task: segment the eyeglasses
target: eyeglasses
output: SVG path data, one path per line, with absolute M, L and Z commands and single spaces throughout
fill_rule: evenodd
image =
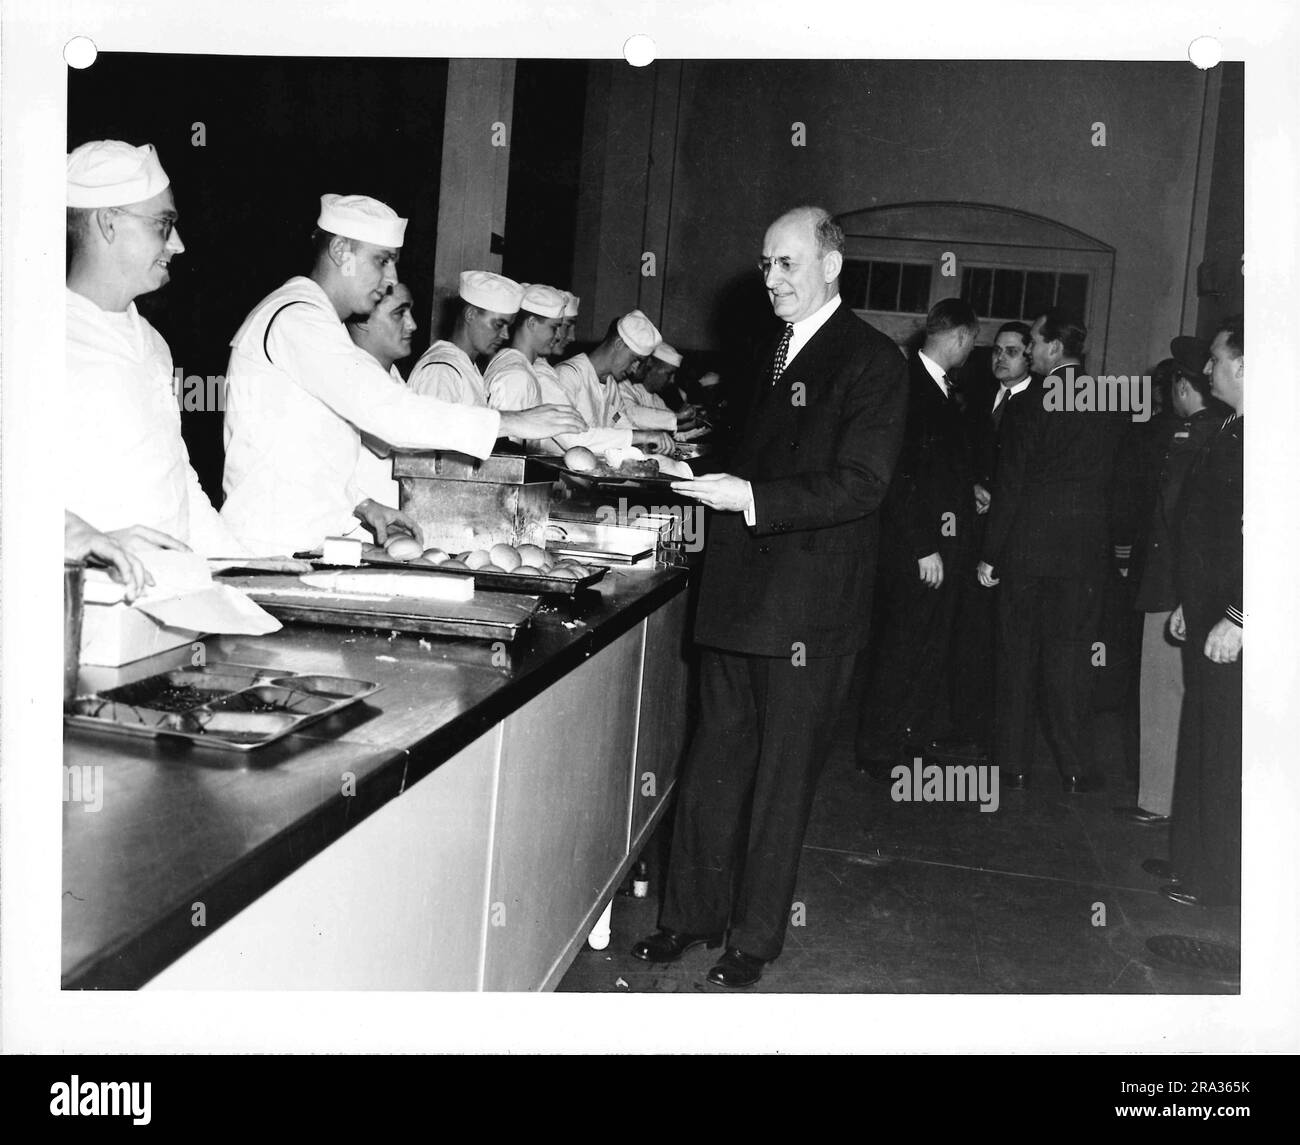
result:
M 786 256 L 781 256 L 774 259 L 763 258 L 757 259 L 756 266 L 765 279 L 774 265 L 782 274 L 788 274 L 798 265 L 793 260 Z
M 119 208 L 117 212 L 160 224 L 161 230 L 161 236 L 164 242 L 168 241 L 176 228 L 178 221 L 178 215 L 165 215 L 159 216 L 143 214 Z

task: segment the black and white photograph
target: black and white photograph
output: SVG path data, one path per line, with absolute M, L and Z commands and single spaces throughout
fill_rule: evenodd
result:
M 4 1039 L 19 1052 L 1295 1053 L 1297 1048 L 1293 534 L 1295 387 L 1274 377 L 1293 356 L 1296 236 L 1295 15 L 1282 5 L 1154 6 L 1124 27 L 1120 10 L 802 8 L 713 6 L 692 14 L 522 5 L 487 14 L 414 3 L 366 13 L 340 5 L 138 5 L 123 15 L 73 1 L 5 10 L 3 843 Z M 1245 328 L 1266 341 L 1249 449 L 1244 434 Z M 63 625 L 56 631 L 55 520 L 63 517 Z

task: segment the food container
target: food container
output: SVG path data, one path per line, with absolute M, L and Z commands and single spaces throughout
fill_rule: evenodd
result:
M 393 472 L 400 488 L 400 508 L 411 516 L 421 528 L 426 548 L 440 548 L 450 552 L 487 548 L 498 543 L 544 545 L 553 489 L 553 473 L 530 458 L 512 454 L 495 454 L 481 461 L 456 452 L 395 454 Z

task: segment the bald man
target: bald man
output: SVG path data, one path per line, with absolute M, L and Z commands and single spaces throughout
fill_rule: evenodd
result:
M 842 304 L 838 290 L 844 235 L 825 210 L 806 206 L 784 214 L 766 231 L 759 263 L 778 326 L 759 343 L 753 370 L 754 401 L 732 460 L 732 471 L 675 483 L 672 487 L 711 508 L 694 635 L 700 645 L 701 717 L 680 779 L 671 857 L 659 931 L 634 946 L 633 956 L 652 962 L 673 962 L 697 944 L 728 946 L 706 979 L 729 988 L 753 986 L 784 943 L 806 823 L 838 710 L 846 695 L 856 654 L 866 645 L 879 529 L 878 515 L 900 447 L 907 394 L 907 365 L 893 342 Z

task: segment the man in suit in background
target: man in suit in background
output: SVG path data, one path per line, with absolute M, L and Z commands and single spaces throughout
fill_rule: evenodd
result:
M 939 301 L 927 315 L 924 344 L 910 360 L 908 409 L 901 451 L 882 510 L 881 551 L 875 606 L 876 637 L 866 659 L 866 705 L 859 726 L 856 749 L 858 768 L 886 782 L 895 765 L 906 762 L 927 743 L 950 734 L 949 667 L 960 578 L 972 574 L 975 473 L 965 423 L 950 374 L 964 364 L 976 342 L 980 327 L 972 306 L 955 297 Z
M 981 587 L 972 568 L 960 576 L 952 668 L 953 739 L 931 745 L 937 755 L 986 757 L 992 735 L 994 700 L 994 670 L 996 594 Z M 976 555 L 981 551 L 992 500 L 1005 424 L 1020 415 L 1020 401 L 1034 379 L 1030 371 L 1028 323 L 1014 321 L 1003 324 L 996 333 L 989 363 L 996 383 L 985 402 L 968 406 L 967 412 L 976 476 L 974 491 L 976 514 L 971 530 Z
M 771 304 L 784 329 L 767 343 L 753 374 L 754 398 L 728 474 L 705 475 L 672 487 L 712 508 L 694 634 L 701 652 L 701 719 L 679 783 L 674 836 L 659 932 L 637 943 L 632 955 L 653 962 L 673 962 L 698 943 L 717 945 L 728 934 L 728 950 L 708 974 L 708 981 L 726 987 L 752 986 L 783 946 L 805 828 L 836 715 L 849 686 L 855 656 L 867 640 L 878 531 L 877 515 L 899 450 L 906 402 L 906 364 L 892 341 L 841 304 L 838 286 L 844 234 L 822 208 L 802 207 L 783 215 L 766 231 L 760 264 Z
M 1092 766 L 1092 659 L 1100 625 L 1103 586 L 1108 566 L 1108 488 L 1119 423 L 1114 412 L 1059 407 L 1056 395 L 1074 391 L 1074 377 L 1082 376 L 1086 326 L 1056 308 L 1037 317 L 1030 331 L 1031 369 L 1044 377 L 1022 395 L 1023 415 L 1004 439 L 978 576 L 986 589 L 1001 583 L 997 622 L 995 755 L 1003 789 L 1026 787 L 1032 764 L 1040 690 L 1046 734 L 1066 793 L 1082 793 L 1098 785 Z

